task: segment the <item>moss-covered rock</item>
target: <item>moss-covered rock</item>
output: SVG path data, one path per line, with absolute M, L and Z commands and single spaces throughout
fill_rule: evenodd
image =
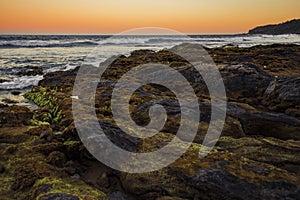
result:
M 108 138 L 115 144 L 129 151 L 136 152 L 148 152 L 156 150 L 166 145 L 174 138 L 180 123 L 180 110 L 174 94 L 163 86 L 146 85 L 136 90 L 129 102 L 130 114 L 137 124 L 146 125 L 150 120 L 148 110 L 153 105 L 150 101 L 159 98 L 159 103 L 165 107 L 168 113 L 164 128 L 153 137 L 142 139 L 129 136 L 118 127 L 113 118 L 110 100 L 114 84 L 123 74 L 140 64 L 151 62 L 166 64 L 182 73 L 195 89 L 200 105 L 201 117 L 197 136 L 188 151 L 172 164 L 158 171 L 141 174 L 130 174 L 116 171 L 100 163 L 85 149 L 78 136 L 72 113 L 72 96 L 73 85 L 78 69 L 64 72 L 48 73 L 38 85 L 24 95 L 41 107 L 34 112 L 21 107 L 0 105 L 0 164 L 5 170 L 0 173 L 0 199 L 95 199 L 117 198 L 140 199 L 297 199 L 300 195 L 299 121 L 298 117 L 297 102 L 287 103 L 286 99 L 279 99 L 289 93 L 283 83 L 275 87 L 275 92 L 266 94 L 274 76 L 290 75 L 299 76 L 299 46 L 291 45 L 274 45 L 247 48 L 230 47 L 207 49 L 216 62 L 227 85 L 229 98 L 225 126 L 216 147 L 205 158 L 199 159 L 199 151 L 210 121 L 211 104 L 206 87 L 200 77 L 191 71 L 191 65 L 184 59 L 166 50 L 156 52 L 149 50 L 133 51 L 130 56 L 121 56 L 112 63 L 103 75 L 105 82 L 99 85 L 94 97 L 97 117 Z M 182 45 L 175 48 L 189 48 L 194 45 Z M 92 116 L 81 116 L 87 119 Z

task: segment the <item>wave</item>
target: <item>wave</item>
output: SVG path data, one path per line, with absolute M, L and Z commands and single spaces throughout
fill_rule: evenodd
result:
M 30 87 L 38 84 L 39 81 L 43 79 L 43 76 L 41 75 L 37 75 L 39 76 L 30 76 L 14 77 L 11 81 L 7 82 L 0 83 L 0 90 L 5 90 L 18 89 L 22 89 Z
M 12 38 L 8 36 L 0 36 L 0 48 L 37 48 L 41 47 L 45 48 L 60 47 L 70 47 L 93 46 L 102 45 L 107 46 L 111 45 L 112 46 L 124 45 L 128 46 L 145 45 L 157 45 L 161 46 L 166 45 L 174 45 L 185 42 L 198 42 L 208 46 L 217 44 L 220 46 L 230 43 L 235 43 L 245 45 L 242 43 L 247 43 L 247 45 L 251 43 L 260 43 L 271 42 L 275 43 L 279 41 L 281 42 L 293 40 L 293 42 L 299 42 L 300 38 L 300 35 L 231 35 L 191 35 L 190 38 L 188 37 L 177 35 L 173 36 L 163 35 L 159 36 L 139 35 L 118 35 L 113 37 L 103 36 L 30 36 L 32 37 L 26 36 L 12 37 L 16 40 L 11 40 Z
M 66 65 L 62 66 L 64 67 L 55 67 L 49 68 L 44 70 L 45 73 L 48 73 L 60 71 L 66 71 L 74 69 L 78 66 L 77 65 L 73 65 L 68 64 Z
M 105 39 L 111 37 L 111 35 L 0 35 L 0 42 L 1 40 L 10 41 L 15 41 L 20 40 L 18 41 L 27 40 L 35 40 L 46 41 L 55 40 L 59 41 L 66 40 L 64 41 L 86 40 L 100 40 Z
M 44 48 L 63 47 L 67 47 L 86 46 L 95 46 L 99 44 L 96 42 L 89 41 L 75 42 L 53 42 L 55 43 L 49 42 L 44 42 L 38 41 L 40 42 L 32 41 L 0 41 L 0 48 L 38 48 L 42 47 Z

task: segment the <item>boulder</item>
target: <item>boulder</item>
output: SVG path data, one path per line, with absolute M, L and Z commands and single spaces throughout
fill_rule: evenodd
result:
M 222 76 L 228 97 L 234 99 L 245 98 L 254 98 L 262 96 L 265 90 L 266 90 L 270 83 L 274 78 L 263 71 L 256 65 L 252 63 L 244 63 L 246 64 L 233 65 L 229 65 L 224 67 L 220 69 L 221 76 Z
M 263 105 L 267 106 L 270 110 L 278 112 L 282 112 L 293 116 L 300 117 L 300 78 L 296 77 L 280 77 L 270 83 L 267 89 L 264 94 L 263 102 Z

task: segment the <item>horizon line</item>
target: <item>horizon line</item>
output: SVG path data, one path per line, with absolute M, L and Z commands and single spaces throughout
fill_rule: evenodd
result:
M 31 33 L 25 32 L 4 32 L 0 32 L 0 35 L 88 35 L 95 36 L 97 35 L 102 36 L 106 36 L 119 35 L 119 33 L 74 33 L 68 33 L 70 32 L 64 33 L 55 33 L 35 32 Z M 181 34 L 190 35 L 244 35 L 249 34 L 245 32 L 241 32 L 233 33 L 225 32 L 223 33 L 183 33 Z M 142 33 L 140 34 L 127 34 L 130 35 L 178 35 L 180 34 L 176 34 L 154 33 Z M 120 33 L 122 33 L 121 31 Z

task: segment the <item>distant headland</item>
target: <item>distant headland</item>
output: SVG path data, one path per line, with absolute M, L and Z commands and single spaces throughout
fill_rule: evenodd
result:
M 272 35 L 289 34 L 300 34 L 300 19 L 295 19 L 282 23 L 278 24 L 274 24 L 270 25 L 260 26 L 250 30 L 248 33 L 249 34 L 268 34 Z

